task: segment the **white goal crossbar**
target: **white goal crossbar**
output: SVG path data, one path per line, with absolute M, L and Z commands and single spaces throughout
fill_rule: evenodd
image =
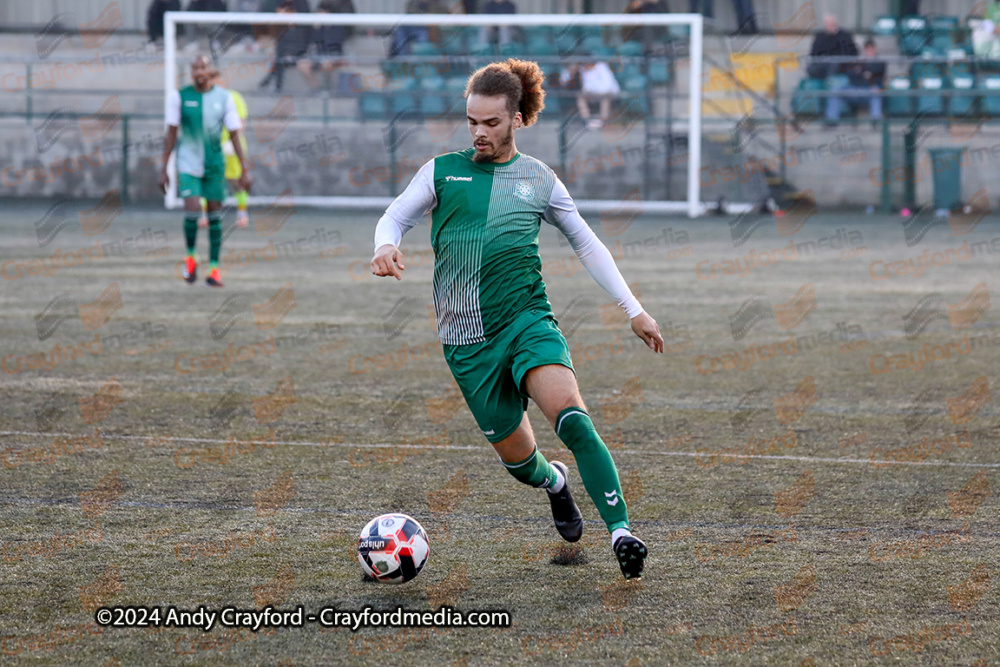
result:
M 690 26 L 690 36 L 688 77 L 689 92 L 687 196 L 685 201 L 650 201 L 629 203 L 618 200 L 577 200 L 578 208 L 586 211 L 633 208 L 650 213 L 686 213 L 690 217 L 698 217 L 706 208 L 700 200 L 702 71 L 703 39 L 703 18 L 701 14 L 501 14 L 479 15 L 427 14 L 336 14 L 314 13 L 308 14 L 229 12 L 166 12 L 164 19 L 164 89 L 166 101 L 177 80 L 177 25 L 184 24 L 236 25 L 258 24 L 331 25 L 372 27 L 417 26 L 540 26 L 563 27 L 628 25 L 659 27 L 664 26 Z M 293 198 L 296 204 L 348 208 L 383 208 L 393 201 L 391 197 L 297 197 Z M 175 208 L 181 205 L 172 182 L 165 199 L 167 208 Z M 250 203 L 276 204 L 275 198 L 250 197 Z M 168 167 L 172 181 L 176 181 L 174 159 Z

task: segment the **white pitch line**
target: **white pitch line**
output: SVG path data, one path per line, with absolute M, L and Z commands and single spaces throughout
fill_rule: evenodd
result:
M 432 449 L 463 451 L 486 451 L 483 446 L 439 445 L 405 445 L 386 443 L 346 443 L 299 441 L 278 441 L 198 438 L 165 436 L 172 442 L 183 442 L 217 444 L 237 443 L 244 444 L 360 448 L 386 449 L 390 448 L 423 450 Z M 870 459 L 835 458 L 779 455 L 735 455 L 726 453 L 726 457 L 742 459 L 787 460 L 815 463 L 855 464 L 874 465 Z M 1000 463 L 969 463 L 938 461 L 878 461 L 877 467 L 895 465 L 982 468 L 1000 468 Z M 685 457 L 712 456 L 714 452 L 672 452 L 614 449 L 615 452 L 632 455 L 678 456 Z M 0 436 L 19 435 L 43 437 L 80 437 L 81 434 L 24 432 L 18 431 L 0 431 Z M 163 439 L 163 436 L 138 436 L 104 434 L 100 437 L 115 440 L 136 440 Z

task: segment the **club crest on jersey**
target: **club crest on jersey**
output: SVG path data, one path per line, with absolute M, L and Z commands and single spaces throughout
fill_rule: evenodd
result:
M 529 182 L 523 181 L 518 181 L 515 185 L 514 192 L 515 196 L 525 201 L 531 201 L 534 197 L 534 188 Z

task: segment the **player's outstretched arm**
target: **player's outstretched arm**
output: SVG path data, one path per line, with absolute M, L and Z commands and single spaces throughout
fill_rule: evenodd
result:
M 165 194 L 169 183 L 167 164 L 176 144 L 178 130 L 181 118 L 181 100 L 179 91 L 171 90 L 167 98 L 165 106 L 165 120 L 166 130 L 159 181 L 160 190 Z
M 398 280 L 402 280 L 402 272 L 405 268 L 402 253 L 398 247 L 404 234 L 418 222 L 422 216 L 434 209 L 437 203 L 434 181 L 434 159 L 423 165 L 402 193 L 390 205 L 376 226 L 375 237 L 375 253 L 370 265 L 373 276 L 393 276 Z
M 174 149 L 176 142 L 178 129 L 177 126 L 172 125 L 167 127 L 164 144 L 160 174 L 158 181 L 161 192 L 165 194 L 169 183 L 169 176 L 167 167 L 170 156 Z
M 655 320 L 645 312 L 619 271 L 609 250 L 600 240 L 579 213 L 564 184 L 557 178 L 544 218 L 561 230 L 568 239 L 577 256 L 597 283 L 613 297 L 629 316 L 633 332 L 655 352 L 663 353 L 664 341 Z
M 231 140 L 235 153 L 241 164 L 241 174 L 238 181 L 239 187 L 246 192 L 250 192 L 253 184 L 253 180 L 242 144 L 242 130 L 232 130 L 230 133 Z

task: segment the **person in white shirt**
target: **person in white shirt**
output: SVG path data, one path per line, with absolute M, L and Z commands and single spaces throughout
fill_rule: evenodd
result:
M 579 76 L 580 93 L 577 98 L 577 106 L 583 119 L 587 125 L 588 129 L 598 129 L 610 118 L 610 109 L 612 100 L 620 94 L 620 87 L 610 67 L 603 61 L 585 63 L 581 68 L 574 67 L 562 74 L 564 82 Z M 594 102 L 599 102 L 599 119 L 591 118 L 590 105 Z

